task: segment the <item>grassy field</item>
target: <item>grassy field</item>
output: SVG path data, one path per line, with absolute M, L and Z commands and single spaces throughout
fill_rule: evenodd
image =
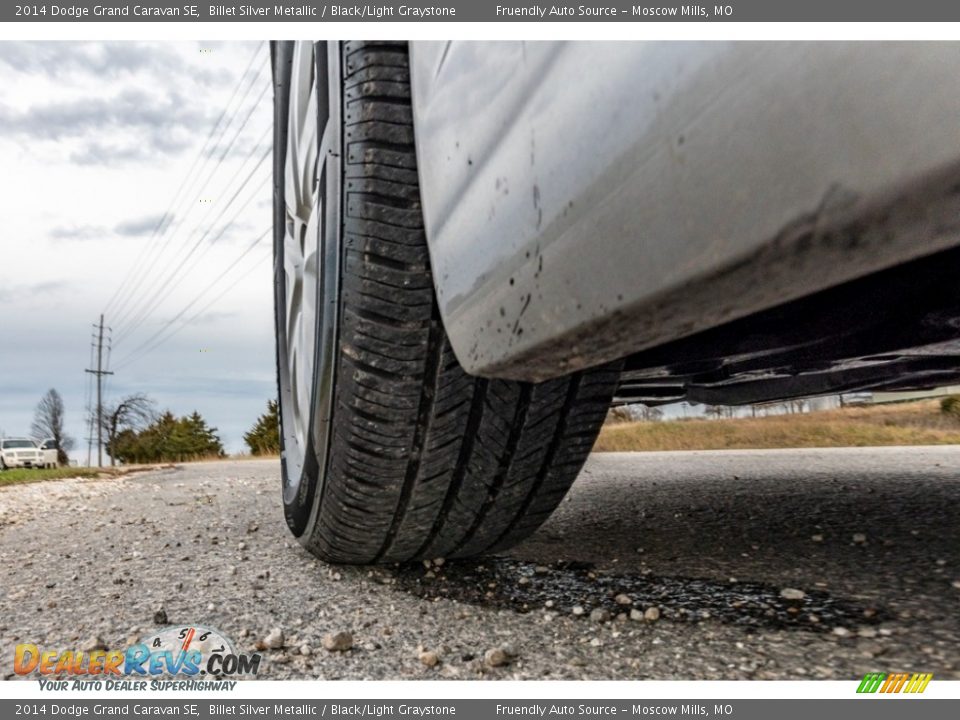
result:
M 650 451 L 789 448 L 960 444 L 960 421 L 940 412 L 939 402 L 929 400 L 903 404 L 857 407 L 801 414 L 715 420 L 699 419 L 644 422 L 607 423 L 602 430 L 593 451 Z
M 86 468 L 62 467 L 45 469 L 23 468 L 10 469 L 0 472 L 0 486 L 66 478 L 85 477 L 94 477 L 99 474 L 96 469 Z

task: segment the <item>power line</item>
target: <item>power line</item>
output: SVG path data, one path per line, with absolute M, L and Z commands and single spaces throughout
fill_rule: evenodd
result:
M 123 363 L 123 367 L 129 365 L 146 355 L 161 344 L 171 338 L 183 329 L 195 321 L 205 313 L 227 293 L 235 287 L 252 272 L 260 267 L 262 263 L 259 259 L 241 275 L 236 278 L 235 281 L 228 286 L 209 303 L 201 308 L 198 312 L 183 322 L 165 337 L 155 343 L 145 351 L 138 356 L 130 358 Z M 264 255 L 263 259 L 266 259 L 272 255 L 272 250 Z
M 118 333 L 117 342 L 129 333 L 130 326 L 139 318 L 162 289 L 166 281 L 160 278 L 165 274 L 169 278 L 184 265 L 186 259 L 182 259 L 176 269 L 172 272 L 167 272 L 176 259 L 188 245 L 190 240 L 201 228 L 203 219 L 192 231 L 186 234 L 176 253 L 171 254 L 164 268 L 153 273 L 153 281 L 141 286 L 143 293 L 140 300 L 129 305 L 124 313 L 117 320 Z M 253 175 L 260 167 L 273 148 L 268 144 L 264 150 L 263 155 L 243 181 L 240 186 L 221 211 L 214 224 L 222 217 Z M 220 166 L 239 134 L 249 121 L 256 106 L 254 106 L 244 119 L 243 123 L 232 140 L 218 160 L 214 172 Z M 242 172 L 259 147 L 259 138 L 258 143 L 254 145 L 244 159 L 238 172 Z M 203 237 L 198 240 L 190 251 L 188 257 L 192 255 L 197 246 L 212 230 L 212 225 L 203 233 Z M 212 206 L 204 217 L 204 221 L 213 210 Z M 182 227 L 183 221 L 177 227 Z M 227 185 L 228 189 L 232 180 Z M 261 137 L 266 135 L 265 131 Z
M 163 268 L 153 270 L 153 283 L 138 302 L 142 306 L 135 312 L 127 314 L 125 328 L 123 320 L 118 321 L 118 343 L 131 332 L 133 326 L 147 310 L 150 302 L 163 290 L 165 284 L 183 265 L 192 252 L 185 257 L 180 254 L 180 266 L 171 270 L 173 261 L 167 263 Z M 236 196 L 262 164 L 264 157 L 247 173 L 247 167 L 257 151 L 263 149 L 266 156 L 271 144 L 261 145 L 261 142 L 269 132 L 269 126 L 243 160 L 234 179 L 239 180 L 239 185 L 227 204 L 221 208 L 215 220 L 207 226 L 207 231 L 194 245 L 194 249 L 211 230 L 213 224 L 220 220 L 229 208 Z M 212 205 L 199 223 L 194 227 L 181 245 L 181 250 L 185 248 L 188 240 L 196 235 L 208 221 L 215 209 Z M 232 181 L 228 181 L 225 193 L 234 190 Z
M 259 236 L 228 266 L 184 307 L 149 338 L 128 354 L 119 364 L 118 368 L 125 366 L 131 357 L 159 336 L 203 297 L 270 233 L 270 227 Z
M 258 195 L 260 190 L 270 181 L 271 176 L 268 172 L 254 191 L 241 205 L 231 218 L 210 241 L 194 262 L 193 266 L 184 272 L 184 267 L 224 215 L 229 209 L 270 154 L 272 150 L 269 146 L 250 174 L 246 177 L 215 220 L 194 244 L 185 257 L 181 259 L 178 265 L 169 271 L 137 315 L 129 320 L 127 327 L 120 331 L 117 338 L 118 343 L 128 336 L 144 323 L 192 270 L 200 260 L 237 220 L 243 212 Z
M 234 99 L 242 86 L 265 42 L 261 41 L 254 50 L 243 73 L 234 88 L 227 102 L 216 121 L 210 130 L 204 142 L 170 202 L 167 209 L 161 217 L 137 258 L 131 266 L 123 280 L 117 287 L 104 308 L 104 313 L 107 314 L 135 276 L 135 271 L 138 266 L 155 246 L 154 239 L 159 240 L 158 234 L 162 236 L 161 229 L 165 229 L 165 223 L 172 222 L 174 209 L 180 195 L 188 185 L 189 180 L 199 161 L 204 157 L 204 165 L 210 157 L 207 151 L 210 141 L 216 133 L 224 119 Z M 260 76 L 261 68 L 256 77 Z M 249 85 L 252 87 L 255 80 Z
M 202 158 L 203 162 L 200 168 L 205 167 L 210 158 L 209 148 L 210 143 L 230 109 L 234 99 L 250 73 L 264 43 L 261 41 L 254 50 L 246 67 L 233 89 L 227 102 L 216 121 L 211 127 L 203 143 L 164 212 L 137 258 L 131 265 L 124 278 L 114 291 L 104 308 L 104 314 L 109 314 L 124 291 L 128 289 L 137 274 L 136 269 L 158 245 L 160 240 L 169 228 L 176 214 L 177 203 L 182 193 L 191 186 L 196 178 L 193 173 Z M 257 79 L 253 78 L 240 102 L 240 105 Z M 221 136 L 229 126 L 229 122 L 221 132 Z M 259 77 L 263 67 L 255 75 Z
M 197 313 L 182 323 L 166 336 L 160 337 L 178 320 L 188 311 L 222 279 L 270 233 L 273 228 L 268 228 L 258 237 L 215 279 L 208 285 L 172 318 L 149 338 L 123 358 L 115 368 L 119 370 L 144 356 L 174 335 L 187 325 L 193 322 L 241 280 L 260 265 L 259 261 L 253 265 Z
M 260 94 L 253 103 L 228 143 L 220 153 L 214 166 L 207 175 L 201 186 L 200 192 L 201 196 L 209 185 L 211 180 L 221 166 L 255 111 L 261 104 L 262 99 L 270 85 L 265 83 Z M 142 305 L 141 301 L 127 303 L 124 309 L 116 320 L 118 330 L 124 322 L 128 321 L 135 308 L 139 311 L 138 305 Z M 172 234 L 168 234 L 167 238 L 160 250 L 160 254 L 169 247 L 171 241 L 190 215 L 192 211 L 198 205 L 193 205 L 186 213 L 182 219 L 178 221 Z M 189 233 L 181 244 L 182 247 L 186 245 L 192 233 Z M 226 133 L 236 116 L 231 116 L 231 120 L 223 132 Z M 211 151 L 211 155 L 217 149 L 215 146 Z M 150 283 L 151 288 L 156 283 Z M 169 224 L 166 231 L 170 230 Z

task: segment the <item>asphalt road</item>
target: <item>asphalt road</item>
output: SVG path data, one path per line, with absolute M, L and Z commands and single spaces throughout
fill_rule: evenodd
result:
M 534 537 L 508 554 L 481 562 L 376 569 L 327 566 L 303 551 L 288 534 L 280 514 L 278 463 L 261 461 L 206 463 L 112 480 L 60 481 L 0 488 L 0 658 L 10 658 L 18 641 L 62 649 L 83 647 L 99 636 L 107 647 L 121 649 L 156 629 L 155 616 L 161 608 L 171 623 L 201 623 L 218 628 L 248 651 L 277 627 L 283 631 L 283 648 L 265 650 L 260 677 L 311 679 L 502 678 L 655 679 L 852 679 L 872 671 L 933 672 L 936 678 L 960 678 L 960 447 L 623 454 L 594 455 L 558 512 Z M 352 634 L 352 647 L 344 652 L 324 650 L 322 638 L 338 631 Z M 494 647 L 508 652 L 511 662 L 493 667 L 482 658 Z

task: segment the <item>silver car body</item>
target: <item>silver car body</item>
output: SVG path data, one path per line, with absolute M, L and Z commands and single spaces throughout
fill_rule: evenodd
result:
M 457 357 L 469 372 L 537 381 L 667 342 L 958 243 L 960 216 L 960 46 L 936 43 L 451 43 L 413 43 L 412 80 L 422 198 L 441 315 Z

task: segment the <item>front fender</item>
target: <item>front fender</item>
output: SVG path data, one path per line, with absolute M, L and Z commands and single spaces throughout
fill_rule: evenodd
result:
M 590 43 L 412 43 L 412 85 L 423 208 L 441 316 L 459 361 L 470 373 L 539 381 L 682 337 L 958 243 L 958 233 L 943 232 L 936 213 L 915 212 L 899 225 L 844 241 L 822 232 L 938 176 L 947 186 L 957 180 L 960 150 L 953 118 L 960 117 L 960 76 L 955 43 Z

